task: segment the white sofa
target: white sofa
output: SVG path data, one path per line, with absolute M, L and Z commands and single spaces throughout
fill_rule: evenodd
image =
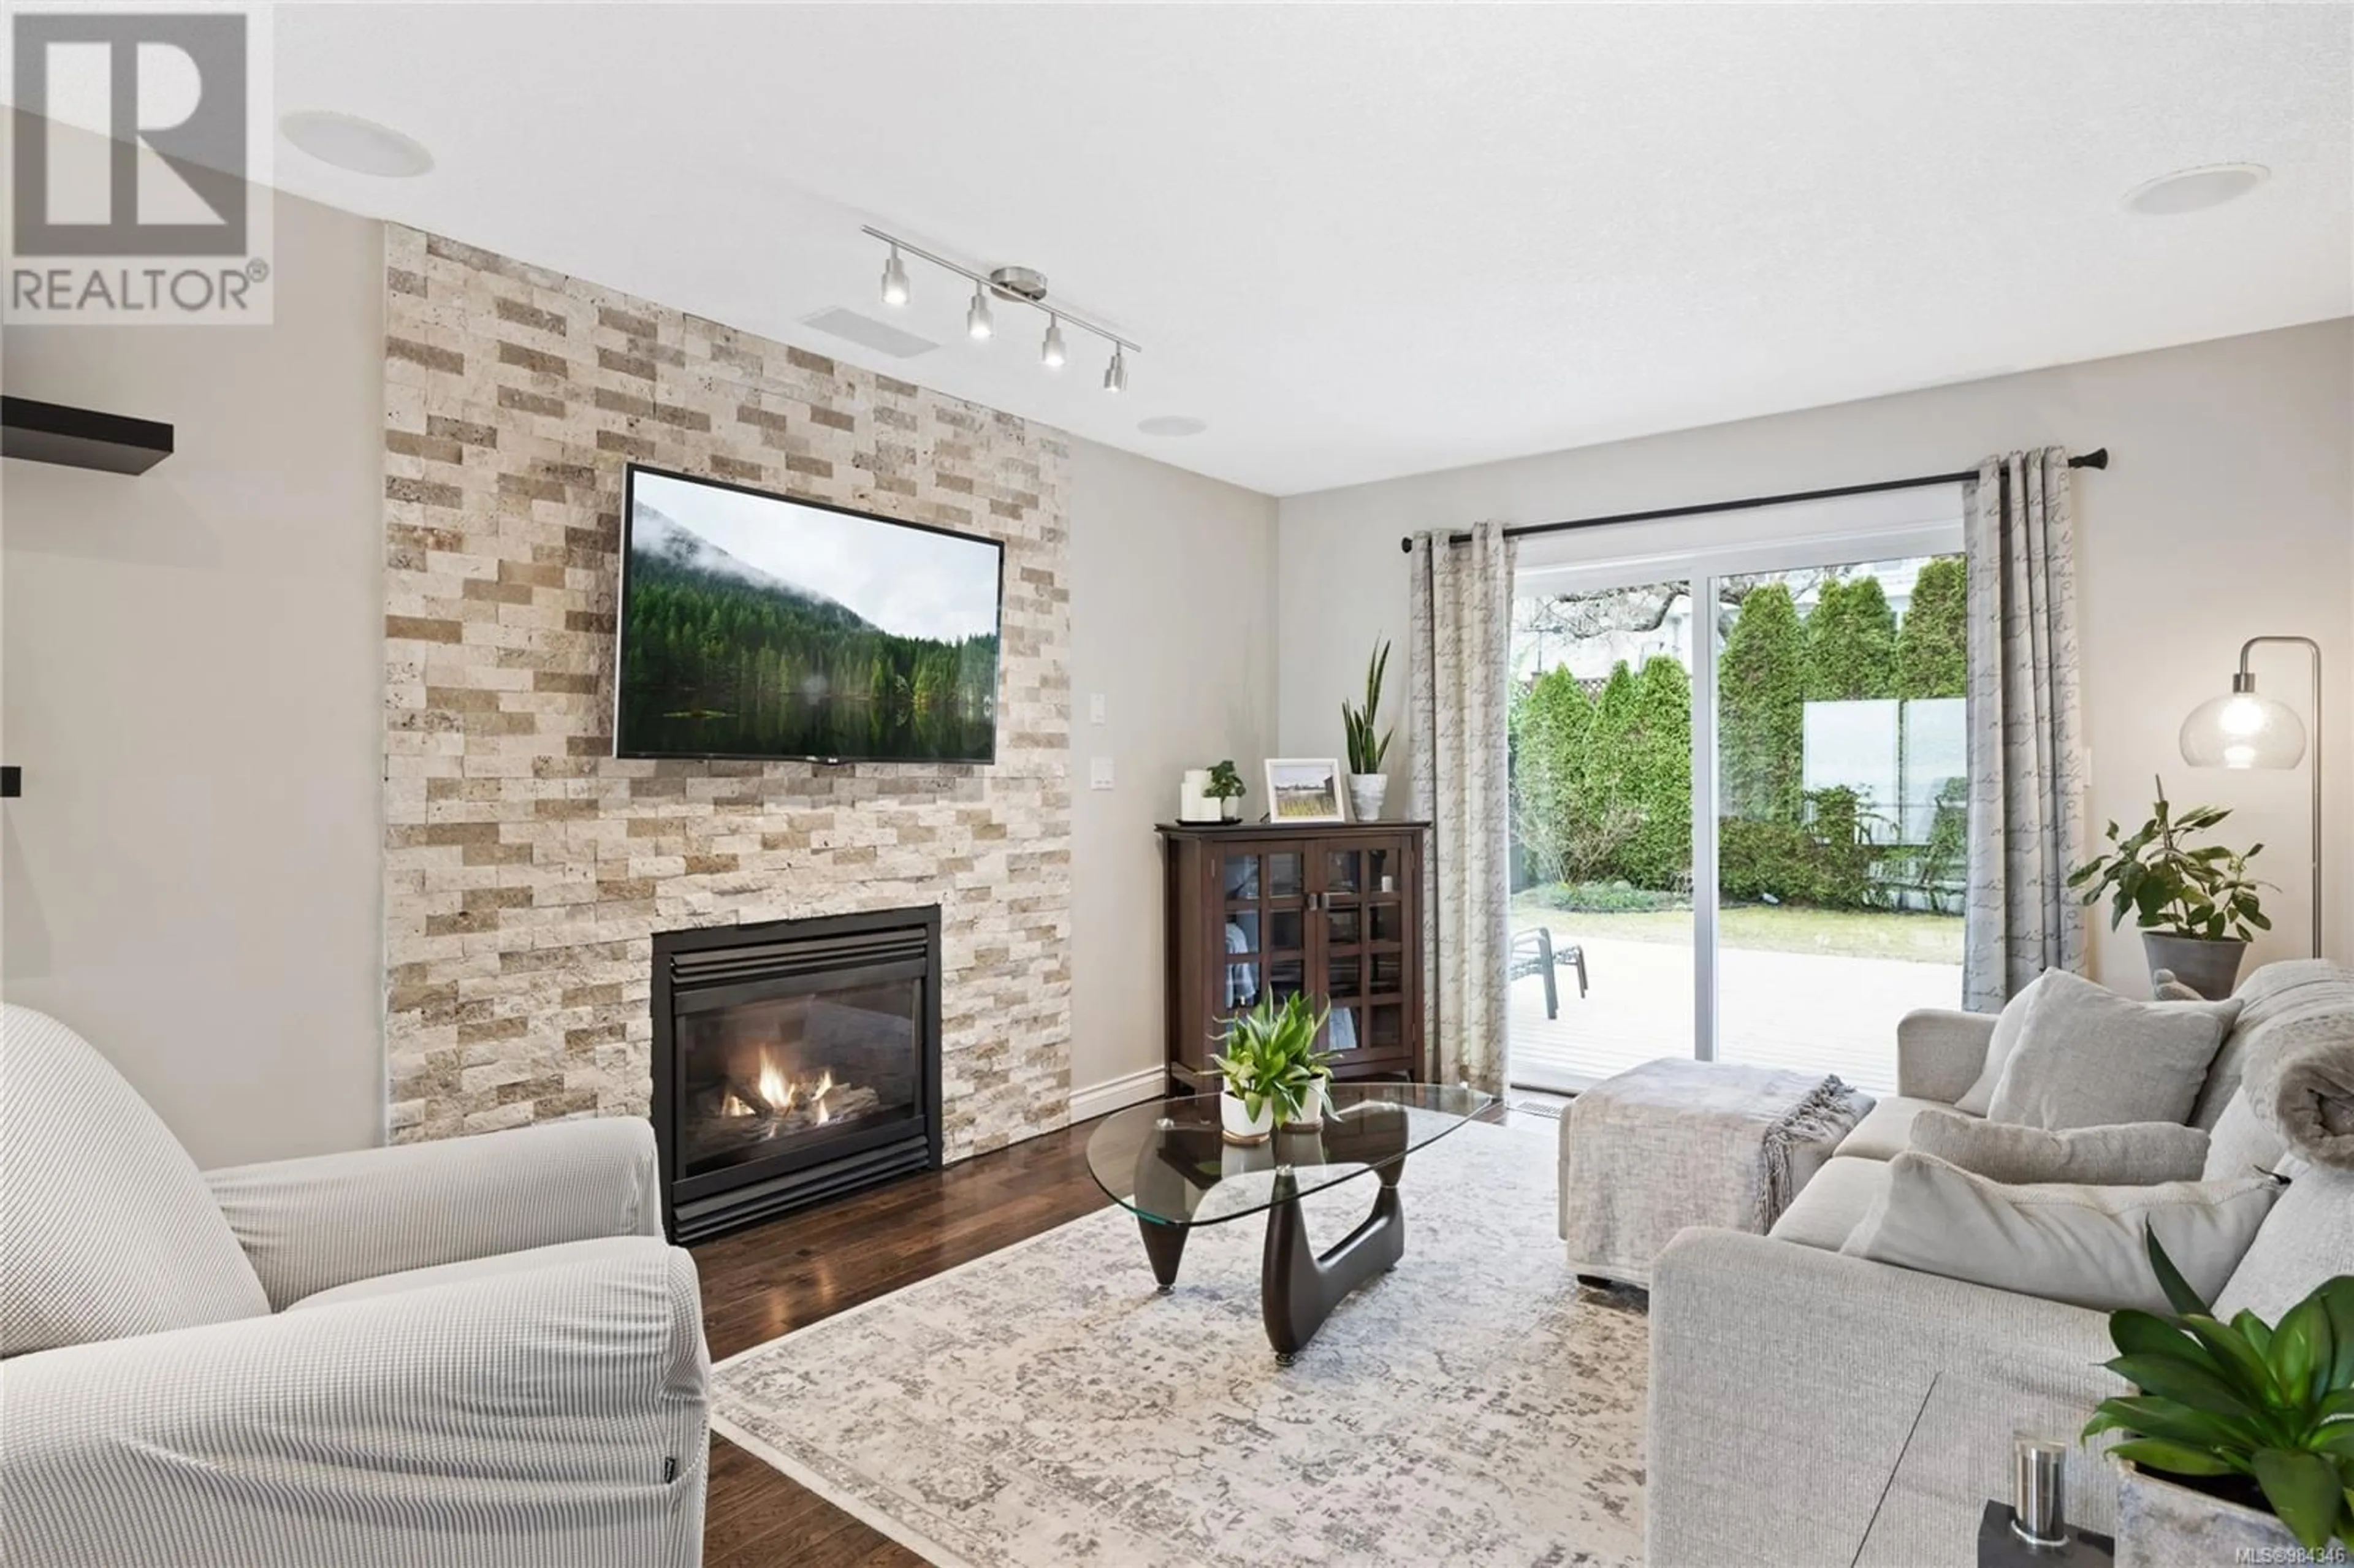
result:
M 201 1173 L 157 1117 L 90 1046 L 52 1018 L 12 1005 L 0 1019 L 0 1549 L 11 1568 L 242 1568 L 431 1564 L 688 1568 L 700 1562 L 707 1446 L 705 1351 L 693 1260 L 662 1241 L 653 1139 L 642 1120 L 576 1121 L 471 1138 Z
M 1905 1147 L 1911 1119 L 1927 1106 L 1949 1109 L 1979 1075 L 1993 1018 L 1937 1011 L 1910 1015 L 1898 1030 L 1898 1089 L 1857 1127 L 1766 1236 L 1702 1229 L 1681 1232 L 1657 1260 L 1651 1292 L 1647 1542 L 1651 1568 L 1744 1563 L 1849 1568 L 1877 1508 L 1869 1563 L 1971 1563 L 1980 1502 L 2008 1496 L 2009 1446 L 2014 1422 L 2074 1431 L 2101 1398 L 2127 1390 L 2099 1364 L 2113 1356 L 2105 1314 L 1844 1255 L 1837 1250 L 1888 1179 L 1884 1162 Z M 2264 966 L 2238 989 L 2245 1006 L 2210 1070 L 2191 1118 L 2214 1135 L 2210 1173 L 2274 1162 L 2282 1149 L 2238 1096 L 2242 1064 L 2271 1030 L 2354 1034 L 2354 972 L 2317 959 Z M 2354 1174 L 2309 1168 L 2296 1174 L 2217 1303 L 2227 1313 L 2246 1306 L 2269 1319 L 2327 1277 L 2354 1271 Z M 1884 1485 L 1939 1375 L 1969 1395 L 1940 1409 L 1984 1405 L 1981 1432 L 1938 1436 L 1935 1496 Z M 2115 1484 L 2107 1464 L 2081 1450 L 2069 1475 L 2076 1522 L 2113 1530 Z

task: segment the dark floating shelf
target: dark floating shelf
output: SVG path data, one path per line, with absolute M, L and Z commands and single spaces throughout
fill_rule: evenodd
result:
M 144 472 L 174 451 L 174 428 L 167 424 L 12 397 L 0 397 L 0 456 L 132 475 Z

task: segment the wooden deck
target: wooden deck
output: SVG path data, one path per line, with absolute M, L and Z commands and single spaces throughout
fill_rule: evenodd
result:
M 1956 965 L 1882 959 L 1725 948 L 1720 955 L 1719 1058 L 1830 1074 L 1875 1095 L 1894 1092 L 1894 1024 L 1914 1008 L 1958 1006 L 1961 972 Z M 1690 1056 L 1693 1049 L 1693 958 L 1690 947 L 1623 939 L 1582 940 L 1591 986 L 1581 1001 L 1574 969 L 1558 969 L 1559 1017 L 1546 1019 L 1542 981 L 1533 976 L 1512 982 L 1510 1012 L 1511 1075 L 1517 1084 L 1558 1090 L 1580 1088 L 1639 1063 L 1661 1056 Z

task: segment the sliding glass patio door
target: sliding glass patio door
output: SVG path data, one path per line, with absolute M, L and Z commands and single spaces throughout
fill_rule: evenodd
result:
M 1691 580 L 1669 578 L 1517 598 L 1514 619 L 1511 761 L 1514 853 L 1510 992 L 1511 1054 L 1516 1079 L 1541 1086 L 1578 1087 L 1656 1057 L 1691 1054 L 1696 1035 L 1692 723 L 1696 625 Z
M 1962 577 L 1957 525 L 1939 523 L 1864 535 L 1522 573 L 1512 643 L 1511 1056 L 1516 1082 L 1572 1090 L 1653 1057 L 1688 1055 L 1829 1074 L 1881 1093 L 1893 1089 L 1895 1021 L 1916 1006 L 1958 1006 L 1966 789 Z

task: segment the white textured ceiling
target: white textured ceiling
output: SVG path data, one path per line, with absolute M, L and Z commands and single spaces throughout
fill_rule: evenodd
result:
M 276 107 L 342 109 L 419 137 L 440 165 L 413 182 L 365 180 L 279 147 L 279 183 L 298 193 L 424 227 L 1278 495 L 2354 313 L 2348 5 L 793 6 L 401 5 L 279 8 Z M 963 291 L 917 263 L 912 307 L 886 313 L 875 293 L 881 258 L 860 222 L 897 228 L 971 262 L 1039 267 L 1062 296 L 1143 342 L 1127 397 L 1107 397 L 1091 341 L 1057 376 L 1038 366 L 1035 329 L 1002 305 L 994 344 L 962 337 Z M 2125 191 L 2171 168 L 2243 159 L 2270 165 L 2271 183 L 2230 207 L 2162 220 L 2126 213 Z M 799 324 L 832 304 L 889 318 L 943 346 L 896 362 Z M 1204 435 L 1154 440 L 1136 422 L 1172 413 L 1208 420 Z

